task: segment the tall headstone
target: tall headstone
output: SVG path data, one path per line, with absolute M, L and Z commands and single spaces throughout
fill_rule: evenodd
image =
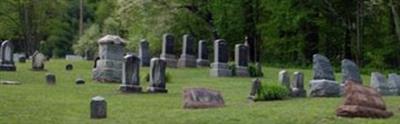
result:
M 120 86 L 120 90 L 123 92 L 140 92 L 142 91 L 142 87 L 140 85 L 140 75 L 139 77 L 140 69 L 140 59 L 137 57 L 133 55 L 127 55 L 124 57 L 125 61 L 123 65 L 122 72 L 122 85 Z
M 292 79 L 291 88 L 292 86 L 291 95 L 293 97 L 306 97 L 306 90 L 304 88 L 304 74 L 301 72 L 294 72 L 293 81 Z
M 310 87 L 311 93 L 310 91 L 310 96 L 315 97 L 331 97 L 340 96 L 341 92 L 341 88 L 339 84 L 335 81 L 333 69 L 329 61 L 326 57 L 319 54 L 314 54 L 313 57 L 313 78 L 310 82 Z
M 211 76 L 220 77 L 228 77 L 232 75 L 232 71 L 229 69 L 228 60 L 229 56 L 228 55 L 228 51 L 227 44 L 224 39 L 219 39 L 214 42 L 214 61 L 211 65 L 210 74 Z
M 124 48 L 125 44 L 126 44 L 124 40 L 118 36 L 114 35 L 106 35 L 98 40 L 97 42 L 99 45 L 99 60 L 96 61 L 96 68 L 94 68 L 92 72 L 94 77 L 92 78 L 100 82 L 121 82 L 122 76 L 122 67 L 124 59 L 123 57 L 124 55 Z
M 90 117 L 93 119 L 97 119 L 106 118 L 107 116 L 107 103 L 104 98 L 100 96 L 96 96 L 91 99 L 90 107 L 91 115 Z
M 151 57 L 150 52 L 149 43 L 146 39 L 142 39 L 140 42 L 139 47 L 139 52 L 138 50 L 139 55 L 138 56 L 140 59 L 140 65 L 144 67 L 146 67 L 150 66 L 150 61 Z
M 43 71 L 45 66 L 46 56 L 39 52 L 40 51 L 35 51 L 33 55 L 32 56 L 32 70 L 37 71 Z
M 0 55 L 1 53 L 0 58 L 0 71 L 16 71 L 16 67 L 14 63 L 13 50 L 14 48 L 11 42 L 9 41 L 5 41 L 1 43 L 0 52 L 1 50 Z
M 289 73 L 285 70 L 281 70 L 279 73 L 279 77 L 278 80 L 281 85 L 288 89 L 288 91 L 291 91 L 290 82 L 290 77 Z
M 174 45 L 175 39 L 173 35 L 168 33 L 167 33 L 163 35 L 162 54 L 161 52 L 160 58 L 166 61 L 168 67 L 175 68 L 177 67 L 177 60 L 175 55 L 174 54 Z
M 343 78 L 342 83 L 345 83 L 346 80 L 352 80 L 352 81 L 357 83 L 362 84 L 362 79 L 361 79 L 358 66 L 352 61 L 347 59 L 343 59 L 341 63 L 342 71 Z
M 198 57 L 196 61 L 197 65 L 197 67 L 209 67 L 210 65 L 210 63 L 208 57 L 208 52 L 207 45 L 205 40 L 200 40 L 198 44 Z
M 241 76 L 245 77 L 249 76 L 248 65 L 248 51 L 249 51 L 247 46 L 242 44 L 238 44 L 236 45 L 235 46 L 235 64 L 236 70 L 235 68 L 236 74 L 237 76 Z
M 194 47 L 195 44 L 194 39 L 191 35 L 187 34 L 186 33 L 183 37 L 183 40 L 182 53 L 178 61 L 178 67 L 196 67 L 196 59 Z
M 148 92 L 153 93 L 167 93 L 168 91 L 166 88 L 166 68 L 167 64 L 166 61 L 158 58 L 153 58 L 151 59 L 150 68 L 150 83 L 148 88 Z

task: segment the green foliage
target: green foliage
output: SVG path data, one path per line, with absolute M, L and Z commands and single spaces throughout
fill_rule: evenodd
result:
M 91 54 L 92 53 L 96 53 L 98 45 L 97 46 L 97 41 L 101 36 L 99 28 L 99 26 L 94 24 L 95 25 L 90 25 L 92 26 L 88 28 L 80 38 L 76 44 L 74 44 L 73 49 L 74 47 L 74 52 L 77 54 L 84 55 L 85 51 L 85 50 L 89 50 Z
M 288 97 L 289 95 L 289 91 L 283 86 L 279 85 L 275 85 L 269 84 L 270 85 L 265 85 L 263 88 L 264 92 L 265 93 L 260 95 L 263 95 L 265 100 L 281 100 Z
M 249 75 L 252 77 L 263 77 L 264 75 L 262 71 L 263 70 L 258 69 L 255 64 L 249 64 L 248 69 Z
M 231 74 L 232 76 L 236 76 L 236 67 L 234 62 L 230 62 L 229 64 L 228 62 L 228 67 L 231 71 Z

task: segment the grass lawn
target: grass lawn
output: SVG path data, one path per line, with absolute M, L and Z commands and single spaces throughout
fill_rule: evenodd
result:
M 17 72 L 0 72 L 0 79 L 5 80 L 13 80 L 20 81 L 22 85 L 0 85 L 0 124 L 24 123 L 41 124 L 47 123 L 54 124 L 64 123 L 69 124 L 92 123 L 102 123 L 106 124 L 117 123 L 135 123 L 139 124 L 146 123 L 169 123 L 173 124 L 182 123 L 258 123 L 266 123 L 270 124 L 279 123 L 286 123 L 291 124 L 295 123 L 312 124 L 350 123 L 359 124 L 375 123 L 388 124 L 396 124 L 400 123 L 400 97 L 384 97 L 387 106 L 390 111 L 394 112 L 394 116 L 388 119 L 365 119 L 357 118 L 351 119 L 347 118 L 335 117 L 335 109 L 341 104 L 343 98 L 294 98 L 281 101 L 262 102 L 252 103 L 248 102 L 246 98 L 250 88 L 251 78 L 217 78 L 208 76 L 208 69 L 172 69 L 168 68 L 167 72 L 171 74 L 171 82 L 167 83 L 167 87 L 169 91 L 167 94 L 123 94 L 118 91 L 119 84 L 114 84 L 98 83 L 91 80 L 91 73 L 92 61 L 80 61 L 70 62 L 63 60 L 57 60 L 53 59 L 46 63 L 47 72 L 35 72 L 30 70 L 31 63 L 17 63 Z M 183 89 L 191 87 L 205 87 L 221 91 L 227 107 L 214 109 L 188 110 L 182 109 L 182 95 Z M 90 119 L 89 105 L 91 97 L 99 95 L 106 97 L 108 113 L 107 118 L 96 120 Z M 274 68 L 264 67 L 265 76 L 262 80 L 263 83 L 277 83 L 279 68 Z M 54 73 L 57 78 L 57 84 L 53 86 L 45 84 L 45 74 L 48 72 Z M 308 88 L 308 82 L 312 75 L 311 70 L 301 70 L 305 75 L 306 88 Z M 86 85 L 75 85 L 74 81 L 78 76 L 82 76 L 86 81 Z M 74 70 L 69 72 L 65 70 L 65 65 L 71 62 L 74 66 Z M 369 84 L 370 79 L 370 75 L 363 75 L 364 84 Z M 141 76 L 148 72 L 148 68 L 141 68 Z M 142 80 L 141 83 L 144 89 L 147 88 L 148 83 Z M 291 74 L 298 69 L 287 69 Z M 338 81 L 342 80 L 338 72 L 336 75 Z

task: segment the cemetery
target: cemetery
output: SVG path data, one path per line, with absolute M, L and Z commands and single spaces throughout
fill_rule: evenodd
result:
M 400 45 L 394 41 L 400 40 L 400 23 L 396 7 L 400 7 L 400 2 L 386 1 L 340 2 L 324 1 L 321 5 L 308 1 L 298 3 L 288 0 L 280 2 L 269 0 L 207 1 L 138 1 L 134 0 L 118 1 L 105 0 L 96 2 L 80 0 L 46 2 L 29 0 L 22 2 L 6 0 L 0 3 L 0 8 L 11 9 L 7 6 L 19 7 L 17 13 L 0 9 L 0 18 L 4 20 L 18 20 L 0 22 L 0 102 L 0 124 L 23 124 L 27 123 L 40 124 L 84 124 L 88 123 L 109 124 L 129 123 L 170 124 L 193 124 L 218 123 L 257 124 L 261 123 L 284 124 L 400 124 L 400 50 Z M 390 9 L 389 13 L 376 7 Z M 375 20 L 385 20 L 385 24 Z

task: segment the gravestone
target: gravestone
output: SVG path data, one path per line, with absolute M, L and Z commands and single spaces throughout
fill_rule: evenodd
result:
M 229 69 L 228 60 L 228 51 L 227 44 L 224 39 L 219 39 L 214 42 L 214 61 L 211 65 L 210 74 L 211 76 L 220 77 L 228 77 L 232 75 L 232 71 Z
M 1 43 L 0 50 L 1 51 L 0 54 L 0 71 L 16 71 L 16 67 L 14 63 L 13 52 L 14 48 L 11 42 L 9 41 L 5 41 Z
M 248 65 L 248 51 L 249 51 L 248 47 L 242 44 L 239 44 L 235 45 L 235 65 L 236 69 L 235 69 L 237 77 L 238 76 L 247 77 L 249 76 Z
M 100 96 L 96 96 L 91 99 L 90 107 L 91 115 L 90 117 L 93 119 L 97 119 L 106 118 L 107 116 L 107 103 L 104 98 Z
M 168 91 L 166 88 L 166 68 L 167 64 L 165 60 L 157 58 L 153 58 L 151 59 L 150 68 L 150 75 L 149 73 L 150 81 L 149 86 L 147 90 L 151 93 L 167 93 Z
M 73 65 L 71 64 L 67 64 L 65 67 L 66 70 L 68 71 L 73 70 Z
M 387 81 L 387 88 L 389 95 L 394 95 L 392 96 L 398 95 L 398 90 L 399 92 L 397 81 L 396 83 L 397 75 L 395 74 L 389 74 Z
M 387 109 L 383 100 L 381 96 L 377 91 L 372 88 L 366 87 L 360 84 L 352 81 L 353 80 L 347 80 L 345 83 L 345 98 L 344 102 L 336 111 L 336 115 L 338 116 L 345 117 L 349 117 L 353 118 L 354 117 L 375 118 L 386 118 L 390 117 L 394 114 L 393 113 L 386 110 Z
M 125 42 L 121 37 L 114 35 L 107 35 L 98 40 L 99 48 L 99 60 L 96 61 L 96 68 L 94 68 L 92 72 L 93 74 L 93 79 L 94 79 L 100 82 L 121 82 L 122 76 L 122 67 L 124 59 L 123 57 L 124 55 L 124 47 L 126 43 Z
M 45 65 L 44 64 L 46 60 L 46 56 L 39 52 L 40 51 L 35 51 L 33 55 L 32 56 L 32 70 L 35 71 L 42 71 L 46 69 L 44 69 Z
M 400 95 L 400 76 L 395 73 L 390 73 L 392 74 L 389 74 L 388 78 L 388 82 L 390 85 L 396 87 L 394 88 L 392 87 L 391 89 L 390 87 L 388 88 L 392 90 L 396 89 L 397 91 L 397 95 Z
M 358 66 L 352 61 L 347 59 L 343 59 L 345 60 L 342 60 L 341 64 L 342 70 L 342 77 L 343 75 L 342 83 L 345 83 L 346 80 L 352 80 L 354 82 L 362 84 L 362 79 L 361 79 Z
M 174 45 L 175 39 L 173 35 L 168 33 L 167 33 L 163 35 L 162 54 L 161 52 L 160 58 L 164 60 L 167 64 L 168 67 L 175 68 L 177 67 L 177 63 L 176 56 L 174 54 Z
M 306 97 L 306 90 L 304 88 L 304 74 L 301 72 L 294 72 L 293 80 L 291 86 L 292 84 L 291 88 L 292 86 L 291 95 L 293 97 Z
M 290 81 L 290 77 L 289 73 L 285 70 L 281 70 L 279 73 L 279 77 L 278 79 L 279 83 L 283 86 L 290 92 L 291 90 Z
M 371 81 L 370 86 L 378 91 L 381 95 L 388 96 L 397 95 L 397 89 L 396 84 L 389 84 L 384 75 L 378 72 L 372 72 L 371 75 Z
M 18 62 L 22 63 L 26 63 L 26 57 L 22 56 L 21 55 L 18 59 Z
M 150 61 L 151 57 L 150 52 L 149 43 L 146 39 L 142 39 L 140 42 L 139 47 L 139 52 L 138 50 L 139 55 L 138 56 L 140 59 L 140 65 L 144 67 L 146 67 L 150 66 Z
M 84 52 L 85 52 L 85 54 L 84 59 L 87 60 L 93 60 L 94 58 L 94 56 L 92 50 L 90 48 L 86 48 Z
M 340 96 L 341 92 L 341 88 L 339 84 L 335 81 L 333 70 L 333 69 L 328 59 L 324 56 L 318 54 L 314 54 L 313 57 L 313 78 L 310 82 L 310 87 L 311 93 L 310 91 L 310 96 L 315 97 L 331 97 Z
M 222 95 L 217 91 L 204 88 L 187 88 L 189 89 L 185 89 L 183 95 L 184 103 L 183 108 L 191 109 L 204 108 L 209 108 L 224 107 L 224 101 Z
M 122 71 L 122 85 L 120 86 L 120 90 L 123 92 L 140 92 L 142 91 L 142 87 L 140 85 L 140 75 L 139 77 L 140 69 L 140 59 L 137 57 L 133 55 L 127 55 L 124 57 L 125 61 L 123 65 Z
M 54 74 L 48 73 L 46 75 L 46 83 L 52 85 L 54 85 L 56 82 L 56 76 Z
M 257 100 L 257 96 L 260 92 L 264 92 L 260 89 L 262 89 L 261 81 L 257 78 L 256 80 L 255 78 L 252 82 L 249 96 L 248 97 L 249 100 L 255 101 Z
M 196 67 L 196 59 L 194 47 L 194 39 L 191 35 L 187 34 L 186 33 L 183 37 L 183 40 L 182 53 L 178 61 L 178 67 Z
M 206 42 L 205 40 L 200 40 L 198 44 L 198 57 L 196 61 L 197 65 L 197 67 L 209 67 L 210 65 L 210 63 L 208 59 L 208 51 L 207 47 Z

